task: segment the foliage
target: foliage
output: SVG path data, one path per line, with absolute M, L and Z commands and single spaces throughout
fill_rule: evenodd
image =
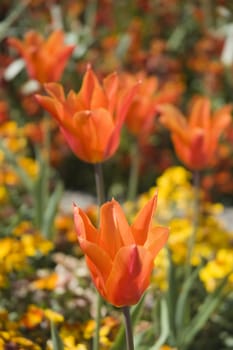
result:
M 85 258 L 78 244 L 73 222 L 72 202 L 68 211 L 63 207 L 61 200 L 65 190 L 75 190 L 77 204 L 82 206 L 78 191 L 87 192 L 95 196 L 94 178 L 91 167 L 74 158 L 55 122 L 41 108 L 35 98 L 35 93 L 44 94 L 43 85 L 30 74 L 26 59 L 10 43 L 9 38 L 15 37 L 21 40 L 32 29 L 47 38 L 53 30 L 63 30 L 65 46 L 69 47 L 63 74 L 59 65 L 59 78 L 66 91 L 79 90 L 88 62 L 100 79 L 116 70 L 125 88 L 130 79 L 140 76 L 144 81 L 131 111 L 130 124 L 135 131 L 132 116 L 150 114 L 150 127 L 141 124 L 135 134 L 125 123 L 121 135 L 121 143 L 115 155 L 103 165 L 107 198 L 115 197 L 121 202 L 129 221 L 133 222 L 135 215 L 153 196 L 158 188 L 158 205 L 153 224 L 169 226 L 170 232 L 167 247 L 162 249 L 155 261 L 150 287 L 141 300 L 131 311 L 136 350 L 162 350 L 231 349 L 233 344 L 232 331 L 232 292 L 233 276 L 232 227 L 226 227 L 218 216 L 228 204 L 232 205 L 233 129 L 231 123 L 219 141 L 213 167 L 201 171 L 199 189 L 195 185 L 195 175 L 181 166 L 172 145 L 170 135 L 159 120 L 159 104 L 172 103 L 180 110 L 186 111 L 193 98 L 200 94 L 209 98 L 214 110 L 232 102 L 233 73 L 232 46 L 230 40 L 233 12 L 232 6 L 226 1 L 209 1 L 197 2 L 177 0 L 113 1 L 63 0 L 59 2 L 38 0 L 10 1 L 2 0 L 0 6 L 1 19 L 0 32 L 0 238 L 0 349 L 65 349 L 83 350 L 92 348 L 95 329 L 95 290 L 85 263 Z M 119 310 L 104 301 L 100 329 L 100 350 L 121 349 L 125 346 Z M 93 223 L 97 226 L 98 209 L 94 200 L 92 205 L 83 209 Z M 139 176 L 128 199 L 129 183 L 137 171 Z M 53 73 L 58 69 L 55 62 L 48 73 Z M 44 61 L 49 60 L 45 50 Z M 41 58 L 38 67 L 44 65 Z

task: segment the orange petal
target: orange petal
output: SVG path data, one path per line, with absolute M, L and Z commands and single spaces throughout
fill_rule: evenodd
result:
M 130 228 L 126 219 L 123 211 L 121 207 L 117 201 L 113 200 L 110 202 L 106 203 L 101 207 L 100 218 L 100 225 L 101 229 L 100 236 L 100 241 L 99 243 L 108 253 L 111 257 L 113 259 L 120 248 L 125 245 L 129 245 L 135 243 L 131 233 Z
M 120 249 L 114 260 L 111 272 L 108 279 L 106 283 L 106 298 L 109 302 L 118 307 L 136 304 L 140 299 L 142 295 L 148 286 L 150 281 L 150 277 L 153 267 L 153 259 L 152 255 L 141 246 L 131 245 L 132 246 L 123 247 Z
M 81 238 L 89 241 L 95 243 L 99 240 L 99 233 L 97 229 L 93 226 L 89 218 L 82 209 L 81 209 L 74 204 L 73 206 L 74 220 L 75 228 L 79 238 Z
M 144 245 L 145 241 L 147 240 L 147 236 L 151 226 L 153 215 L 156 209 L 157 201 L 157 192 L 152 199 L 144 206 L 138 214 L 134 222 L 131 227 L 136 244 L 140 245 Z
M 140 87 L 140 82 L 137 82 L 131 89 L 127 89 L 127 92 L 122 92 L 123 95 L 119 99 L 119 103 L 118 101 L 116 116 L 120 119 L 120 123 L 123 124 L 124 121 L 129 108 L 133 99 L 137 92 L 139 85 Z
M 49 51 L 52 52 L 55 50 L 59 49 L 58 48 L 63 46 L 64 38 L 64 34 L 62 30 L 55 30 L 55 31 L 51 33 L 52 34 L 48 37 L 47 41 L 45 41 L 44 45 L 44 49 L 49 52 Z
M 199 127 L 197 128 L 202 128 L 206 130 L 209 130 L 210 126 L 211 118 L 210 120 L 211 109 L 210 100 L 207 98 L 201 97 L 196 99 L 193 103 L 189 120 L 189 126 L 192 128 Z
M 231 110 L 232 110 L 232 106 L 230 105 L 226 105 L 215 112 L 213 116 L 212 125 L 212 137 L 218 139 L 222 132 L 229 126 L 232 121 Z
M 115 113 L 114 112 L 117 100 L 117 95 L 119 84 L 119 78 L 117 74 L 115 73 L 113 73 L 109 75 L 103 80 L 104 91 L 105 91 L 108 98 L 108 108 L 111 114 Z
M 98 276 L 102 276 L 104 282 L 107 279 L 110 273 L 112 266 L 112 262 L 108 254 L 96 244 L 88 241 L 82 238 L 79 238 L 79 243 L 81 248 L 84 253 L 95 267 L 92 271 L 93 275 L 94 273 L 95 275 L 98 270 Z M 91 268 L 91 265 L 88 266 Z
M 107 108 L 107 100 L 105 95 L 104 95 L 102 87 L 101 87 L 99 82 L 90 65 L 88 65 L 86 72 L 84 76 L 81 88 L 78 94 L 77 98 L 81 100 L 83 105 L 85 106 L 85 109 L 89 109 L 89 110 L 97 108 L 103 107 Z
M 161 105 L 157 106 L 157 111 L 161 113 L 160 119 L 161 123 L 173 133 L 177 133 L 182 140 L 186 141 L 187 139 L 188 125 L 186 119 L 178 109 L 172 105 L 168 104 L 163 104 L 165 105 Z
M 166 227 L 155 227 L 150 230 L 147 240 L 144 245 L 144 248 L 149 250 L 154 258 L 156 257 L 156 256 L 166 243 L 168 238 L 169 233 L 169 229 Z
M 39 104 L 46 110 L 58 121 L 60 121 L 59 114 L 57 112 L 57 104 L 55 100 L 54 99 L 47 96 L 44 96 L 37 94 L 36 93 L 35 97 Z
M 58 100 L 63 103 L 65 102 L 65 98 L 63 86 L 61 84 L 57 83 L 47 83 L 43 85 L 48 94 L 52 97 Z

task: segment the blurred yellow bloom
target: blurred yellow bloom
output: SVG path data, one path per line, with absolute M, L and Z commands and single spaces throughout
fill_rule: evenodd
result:
M 29 256 L 33 256 L 37 254 L 39 252 L 45 255 L 50 251 L 53 249 L 53 242 L 50 241 L 45 239 L 38 233 L 32 235 L 26 234 L 21 237 L 21 241 L 26 255 Z
M 24 251 L 23 249 L 22 251 L 22 246 L 21 242 L 15 239 L 11 238 L 4 238 L 2 239 L 1 240 L 1 245 L 0 254 L 1 268 L 7 273 L 8 273 L 14 270 L 18 270 L 22 269 L 23 265 L 24 267 L 26 262 L 26 257 Z
M 51 273 L 50 275 L 40 278 L 32 282 L 32 287 L 36 289 L 42 289 L 51 290 L 55 289 L 55 288 L 57 284 L 58 279 L 58 275 L 55 273 Z
M 21 319 L 20 322 L 22 326 L 30 329 L 35 327 L 39 325 L 42 321 L 44 316 L 44 311 L 40 308 L 35 305 L 31 304 L 33 305 L 29 305 L 27 310 L 26 312 Z
M 212 260 L 207 263 L 204 268 L 202 268 L 199 274 L 200 278 L 204 284 L 208 292 L 212 292 L 217 286 L 220 281 L 221 280 L 230 273 L 229 280 L 230 284 L 233 284 L 233 253 L 231 249 L 220 249 L 217 253 L 215 259 Z
M 1 183 L 0 186 L 0 204 L 2 204 L 6 202 L 8 198 L 8 194 L 5 186 L 1 186 Z
M 45 309 L 44 311 L 44 315 L 47 319 L 56 323 L 59 323 L 64 321 L 64 318 L 62 314 L 61 316 L 61 314 L 50 309 Z
M 84 338 L 85 339 L 89 339 L 93 336 L 95 328 L 95 320 L 89 320 L 85 325 L 83 334 Z
M 191 236 L 192 232 L 192 222 L 189 220 L 185 218 L 174 218 L 174 219 L 170 221 L 170 236 L 168 240 L 168 245 L 170 248 L 172 252 L 172 258 L 174 262 L 178 264 L 183 263 L 186 261 L 187 255 L 187 248 L 189 237 Z
M 17 123 L 13 121 L 10 121 L 0 125 L 0 131 L 1 139 L 4 140 L 4 144 L 6 148 L 10 150 L 12 152 L 17 152 L 21 151 L 25 148 L 27 144 L 27 140 L 24 136 L 23 128 L 20 128 L 17 124 Z
M 167 276 L 169 264 L 167 253 L 167 249 L 163 248 L 159 253 L 156 258 L 155 263 L 155 269 L 152 276 L 152 284 L 154 284 L 156 288 L 158 288 L 162 291 L 163 291 L 167 290 L 168 286 L 168 281 Z
M 38 175 L 38 171 L 39 169 L 38 164 L 34 159 L 27 157 L 22 157 L 18 159 L 18 162 L 21 168 L 23 168 L 26 173 L 32 178 L 34 178 Z

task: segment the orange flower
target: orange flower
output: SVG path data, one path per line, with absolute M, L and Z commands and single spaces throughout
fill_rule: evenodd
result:
M 99 230 L 94 227 L 86 214 L 78 207 L 74 205 L 74 220 L 80 246 L 86 257 L 86 261 L 88 266 L 94 283 L 100 294 L 109 302 L 117 307 L 133 305 L 137 303 L 148 286 L 150 281 L 150 277 L 154 264 L 154 259 L 167 240 L 168 236 L 168 229 L 164 227 L 153 227 L 152 222 L 152 216 L 156 208 L 157 198 L 156 194 L 139 213 L 131 227 L 127 222 L 123 210 L 117 201 L 113 200 L 102 205 L 100 212 L 100 226 Z
M 128 85 L 132 85 L 136 80 L 140 80 L 141 82 L 140 86 L 135 96 L 127 114 L 125 122 L 128 129 L 132 134 L 138 137 L 148 135 L 153 129 L 154 120 L 156 103 L 154 95 L 158 87 L 158 80 L 154 77 L 147 77 L 141 72 L 136 75 L 126 74 L 122 74 L 121 79 L 122 84 Z
M 13 37 L 8 39 L 9 44 L 14 47 L 18 51 L 25 61 L 27 70 L 30 78 L 37 80 L 41 83 L 57 81 L 59 80 L 63 72 L 66 63 L 72 52 L 74 48 L 74 45 L 64 46 L 64 33 L 60 30 L 58 30 L 53 32 L 46 41 L 40 34 L 35 31 L 30 31 L 26 33 L 23 41 Z
M 170 82 L 161 87 L 158 79 L 154 76 L 146 76 L 143 71 L 136 74 L 131 74 L 125 73 L 121 75 L 121 82 L 126 86 L 131 85 L 137 81 L 142 81 L 134 97 L 131 105 L 127 114 L 125 122 L 128 129 L 132 134 L 138 137 L 142 137 L 147 138 L 148 135 L 154 131 L 154 120 L 156 113 L 156 107 L 160 104 L 166 103 L 170 103 L 174 102 L 178 98 L 182 91 L 182 86 L 178 83 L 174 83 Z
M 172 134 L 172 138 L 176 153 L 180 160 L 191 170 L 200 170 L 209 166 L 213 163 L 218 145 L 219 138 L 221 134 L 229 125 L 231 121 L 231 105 L 226 105 L 213 113 L 211 118 L 211 109 L 210 100 L 205 97 L 197 97 L 194 101 L 191 107 L 190 117 L 187 119 L 178 109 L 171 105 L 163 105 L 159 106 L 159 111 L 161 114 L 161 123 L 170 130 Z
M 96 76 L 89 65 L 88 66 L 81 89 L 78 94 L 71 90 L 66 99 L 62 85 L 54 83 L 45 84 L 45 89 L 51 97 L 36 95 L 38 101 L 57 121 L 64 136 L 70 147 L 77 157 L 84 161 L 91 163 L 96 163 L 101 162 L 111 157 L 117 149 L 120 139 L 120 132 L 125 116 L 134 94 L 135 86 L 128 89 L 119 89 L 119 76 L 115 73 L 108 75 L 103 81 L 103 87 L 99 82 Z

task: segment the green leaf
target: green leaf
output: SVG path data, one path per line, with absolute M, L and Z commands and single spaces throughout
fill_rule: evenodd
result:
M 33 187 L 33 183 L 31 179 L 24 170 L 17 162 L 16 159 L 15 154 L 10 151 L 4 144 L 3 141 L 0 141 L 0 150 L 4 153 L 5 159 L 13 168 L 21 180 L 23 185 L 29 191 L 31 191 Z
M 170 330 L 169 327 L 169 317 L 167 303 L 165 299 L 161 299 L 160 306 L 160 312 L 161 324 L 160 322 L 161 333 L 158 339 L 154 345 L 149 349 L 151 350 L 159 350 L 166 340 L 169 335 Z
M 30 1 L 31 0 L 25 0 L 19 2 L 15 5 L 12 7 L 11 11 L 7 17 L 0 23 L 0 41 L 6 37 L 8 34 L 9 36 L 9 29 L 12 25 L 24 12 Z
M 112 344 L 111 350 L 121 350 L 125 348 L 125 329 L 123 324 L 120 328 L 116 338 L 113 345 Z M 130 315 L 131 313 L 131 319 L 132 327 L 134 327 L 138 320 L 139 319 L 143 304 L 144 300 L 144 295 L 139 302 L 139 303 L 132 307 L 131 310 Z
M 48 239 L 52 239 L 53 229 L 53 225 L 55 217 L 57 212 L 57 208 L 63 192 L 63 187 L 62 183 L 59 182 L 56 187 L 56 188 L 50 197 L 44 213 L 42 228 L 42 232 L 44 236 Z
M 193 284 L 195 281 L 202 266 L 201 265 L 193 271 L 189 277 L 184 283 L 180 294 L 177 303 L 176 307 L 175 322 L 177 331 L 182 330 L 184 326 L 184 318 L 185 312 L 187 308 L 187 305 L 189 293 L 192 288 Z
M 48 198 L 48 194 L 49 170 L 48 165 L 39 155 L 38 160 L 39 168 L 40 170 L 37 178 L 34 185 L 34 195 L 35 217 L 35 222 L 37 227 L 41 229 L 42 229 L 43 222 L 43 218 Z
M 168 308 L 169 312 L 168 311 L 169 316 L 170 334 L 175 343 L 176 335 L 175 314 L 177 297 L 177 293 L 176 272 L 176 267 L 172 260 L 171 252 L 168 247 L 167 249 L 169 262 L 168 279 L 168 289 L 166 295 Z
M 207 296 L 204 301 L 199 308 L 198 312 L 197 313 L 193 318 L 187 327 L 184 328 L 183 332 L 183 336 L 181 339 L 181 344 L 180 342 L 181 348 L 185 349 L 192 341 L 197 334 L 203 327 L 213 312 L 221 302 L 222 292 L 224 288 L 227 281 L 229 275 L 227 275 L 215 290 L 215 291 Z
M 53 348 L 53 350 L 64 350 L 64 346 L 62 341 L 60 337 L 56 327 L 54 323 L 51 320 L 51 333 Z

